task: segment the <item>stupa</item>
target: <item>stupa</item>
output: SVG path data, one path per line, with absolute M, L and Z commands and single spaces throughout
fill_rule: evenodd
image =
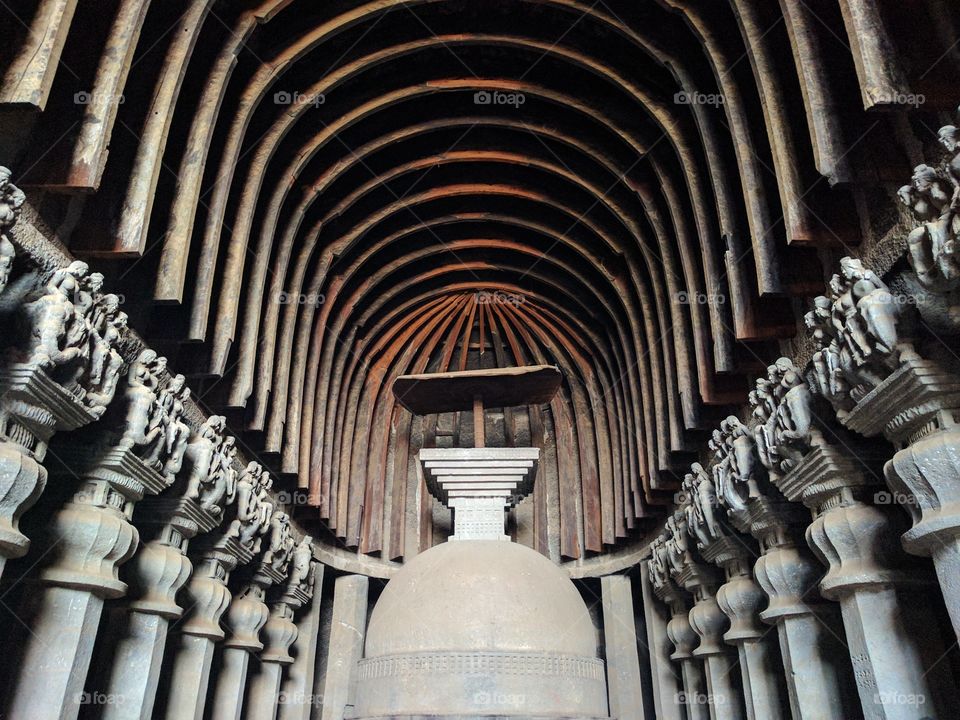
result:
M 608 714 L 604 662 L 596 656 L 597 636 L 587 609 L 571 580 L 553 562 L 532 549 L 512 542 L 505 532 L 504 511 L 532 491 L 540 450 L 536 448 L 485 448 L 482 409 L 548 402 L 559 388 L 560 372 L 552 366 L 410 376 L 397 379 L 393 389 L 401 403 L 417 415 L 474 408 L 475 448 L 424 448 L 419 455 L 431 494 L 454 510 L 454 532 L 447 542 L 427 550 L 405 564 L 383 591 L 369 621 L 364 657 L 359 664 L 354 718 L 444 717 L 605 718 Z

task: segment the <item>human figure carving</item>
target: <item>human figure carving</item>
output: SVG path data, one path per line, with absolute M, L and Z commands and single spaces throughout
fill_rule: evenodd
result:
M 290 575 L 290 585 L 299 587 L 301 591 L 312 592 L 314 582 L 313 563 L 313 538 L 306 535 L 296 546 L 294 550 Z
M 125 392 L 126 412 L 122 434 L 117 446 L 120 450 L 133 450 L 138 447 L 147 459 L 158 462 L 149 452 L 152 445 L 165 437 L 165 424 L 155 421 L 160 411 L 155 390 L 156 382 L 155 373 L 158 363 L 158 355 L 151 349 L 143 349 L 130 368 Z
M 78 295 L 81 282 L 87 271 L 86 263 L 78 261 L 55 272 L 39 297 L 25 304 L 24 311 L 29 323 L 30 331 L 28 364 L 43 369 L 52 375 L 59 368 L 65 368 L 64 378 L 76 380 L 83 369 L 82 362 L 88 349 L 85 342 L 87 335 L 86 325 L 79 316 L 73 301 Z
M 291 533 L 290 518 L 287 513 L 280 511 L 272 514 L 270 521 L 270 544 L 264 555 L 263 562 L 270 565 L 278 572 L 283 572 L 295 547 L 295 542 Z
M 960 132 L 956 125 L 945 125 L 938 133 L 939 142 L 947 152 L 947 158 L 936 166 L 920 165 L 915 168 L 910 184 L 901 188 L 898 194 L 901 201 L 921 224 L 909 233 L 907 240 L 909 253 L 908 258 L 921 285 L 935 294 L 944 296 L 946 314 L 951 323 L 960 323 L 960 262 L 957 241 L 960 229 Z
M 202 508 L 218 517 L 223 511 L 222 502 L 227 495 L 226 480 L 223 469 L 223 453 L 225 417 L 217 415 L 210 415 L 185 447 L 185 459 L 188 469 L 184 491 L 185 498 L 199 502 Z
M 227 536 L 236 539 L 239 544 L 250 551 L 257 552 L 260 546 L 260 536 L 268 529 L 273 509 L 272 503 L 265 500 L 268 481 L 265 477 L 266 473 L 259 464 L 251 461 L 237 482 L 237 490 L 236 517 L 228 530 Z
M 3 293 L 9 283 L 13 262 L 15 258 L 15 248 L 7 236 L 5 231 L 12 227 L 18 220 L 25 202 L 25 196 L 23 192 L 9 181 L 12 174 L 8 168 L 0 166 L 0 293 Z
M 686 474 L 683 485 L 688 494 L 690 501 L 686 508 L 686 514 L 688 527 L 691 533 L 696 537 L 701 548 L 706 547 L 724 536 L 715 512 L 718 502 L 713 482 L 706 470 L 698 463 L 692 463 L 691 472 Z

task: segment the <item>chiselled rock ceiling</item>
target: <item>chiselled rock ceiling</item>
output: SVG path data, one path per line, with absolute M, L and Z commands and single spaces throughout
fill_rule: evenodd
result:
M 926 113 L 946 110 L 955 99 L 942 91 L 958 71 L 956 6 L 949 0 L 916 6 L 884 0 L 393 1 L 37 0 L 5 8 L 2 49 L 3 158 L 30 196 L 37 220 L 78 256 L 88 257 L 124 297 L 132 326 L 188 376 L 203 407 L 227 414 L 247 453 L 260 455 L 296 496 L 298 521 L 319 525 L 328 543 L 388 560 L 411 556 L 444 535 L 448 520 L 424 493 L 414 458 L 420 446 L 470 444 L 469 424 L 453 414 L 416 419 L 396 404 L 388 387 L 402 373 L 541 363 L 557 364 L 565 375 L 562 393 L 548 406 L 490 412 L 488 436 L 506 445 L 533 442 L 546 448 L 535 494 L 514 513 L 516 537 L 559 560 L 583 558 L 635 540 L 673 497 L 677 470 L 690 463 L 714 421 L 745 400 L 751 379 L 797 331 L 803 298 L 821 292 L 830 260 L 858 246 L 876 216 L 871 203 L 912 164 L 907 128 L 901 93 L 923 93 Z

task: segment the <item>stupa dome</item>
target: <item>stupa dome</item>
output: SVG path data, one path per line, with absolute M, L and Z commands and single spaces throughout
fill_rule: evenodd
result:
M 554 563 L 528 547 L 501 540 L 455 540 L 436 546 L 413 559 L 390 581 L 378 601 L 369 623 L 364 658 L 360 665 L 355 714 L 360 717 L 411 715 L 485 715 L 606 717 L 607 711 L 603 662 L 596 657 L 596 634 L 587 608 L 570 579 Z

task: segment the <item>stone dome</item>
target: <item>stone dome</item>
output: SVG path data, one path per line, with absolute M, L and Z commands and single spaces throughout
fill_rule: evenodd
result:
M 596 634 L 585 604 L 572 582 L 557 566 L 538 552 L 516 543 L 490 540 L 445 542 L 415 557 L 387 585 L 375 607 L 368 628 L 365 657 L 425 651 L 466 651 L 479 650 L 553 653 L 561 655 L 593 657 L 596 653 Z
M 502 540 L 454 540 L 434 547 L 408 562 L 388 584 L 379 599 L 369 621 L 364 658 L 360 663 L 354 717 L 419 716 L 508 715 L 514 717 L 607 717 L 606 685 L 603 662 L 596 657 L 597 635 L 586 606 L 571 580 L 556 565 L 530 548 Z

